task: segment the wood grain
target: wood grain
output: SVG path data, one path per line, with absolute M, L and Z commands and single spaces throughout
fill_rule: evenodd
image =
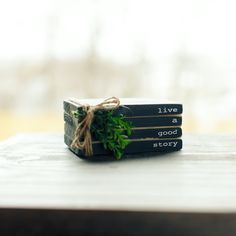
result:
M 184 146 L 182 151 L 174 153 L 158 155 L 148 155 L 130 156 L 121 161 L 83 161 L 70 152 L 63 143 L 63 134 L 43 134 L 22 134 L 0 143 L 0 218 L 9 211 L 13 209 L 32 209 L 52 211 L 76 211 L 83 219 L 83 212 L 92 212 L 99 217 L 107 217 L 106 212 L 120 220 L 120 224 L 126 225 L 119 213 L 125 216 L 128 211 L 139 218 L 136 223 L 132 223 L 132 231 L 139 220 L 143 223 L 143 227 L 151 234 L 151 228 L 158 230 L 156 224 L 160 224 L 162 220 L 161 216 L 165 215 L 164 225 L 173 223 L 177 227 L 184 227 L 184 221 L 190 217 L 191 224 L 185 226 L 190 227 L 189 235 L 198 235 L 191 231 L 195 228 L 199 230 L 198 221 L 204 218 L 204 231 L 202 227 L 201 235 L 208 235 L 214 231 L 213 224 L 215 217 L 219 220 L 217 235 L 234 235 L 232 234 L 220 234 L 220 232 L 236 233 L 236 136 L 213 136 L 187 135 L 183 136 Z M 145 222 L 143 218 L 145 214 L 150 214 Z M 83 223 L 88 222 L 84 219 Z

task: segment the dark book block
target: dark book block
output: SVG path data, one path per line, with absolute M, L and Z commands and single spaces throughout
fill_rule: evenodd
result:
M 149 117 L 127 117 L 124 119 L 130 122 L 131 122 L 132 126 L 135 127 L 153 127 L 172 126 L 181 126 L 182 124 L 182 117 L 180 116 L 151 116 Z M 64 121 L 72 125 L 76 125 L 78 123 L 78 119 L 75 118 L 64 112 Z
M 173 115 L 177 115 L 182 114 L 183 110 L 183 108 L 182 104 L 178 103 L 160 103 L 156 100 L 154 99 L 128 98 L 120 99 L 121 103 L 120 107 L 114 111 L 116 112 L 114 113 L 124 114 L 122 115 L 129 116 L 152 116 Z M 96 105 L 97 104 L 103 101 L 104 100 L 98 99 L 94 99 L 80 100 L 73 98 L 65 100 L 64 101 L 64 109 L 66 113 L 71 114 L 72 111 L 75 111 L 84 104 Z
M 133 141 L 125 148 L 124 153 L 127 154 L 147 153 L 152 152 L 161 152 L 159 153 L 177 151 L 181 149 L 182 149 L 182 140 L 180 139 L 171 139 L 161 140 L 149 139 L 151 140 Z M 102 143 L 96 142 L 97 143 L 93 143 L 93 150 L 94 156 L 101 155 L 112 155 L 112 154 L 109 150 L 105 150 L 103 147 Z M 66 135 L 64 135 L 64 140 L 66 145 L 76 154 L 80 157 L 88 159 L 92 157 L 86 157 L 82 151 L 76 148 L 71 148 L 72 139 Z
M 132 133 L 129 139 L 133 139 L 150 138 L 161 138 L 159 139 L 168 138 L 178 138 L 182 136 L 182 130 L 180 127 L 170 128 L 158 128 L 152 127 L 154 128 L 138 128 L 132 129 Z M 72 125 L 66 122 L 65 122 L 64 126 L 64 130 L 66 135 L 73 139 L 76 128 L 76 127 L 74 124 Z M 93 137 L 93 141 L 97 141 L 95 137 Z

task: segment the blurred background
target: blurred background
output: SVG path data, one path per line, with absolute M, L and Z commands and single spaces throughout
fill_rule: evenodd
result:
M 31 0 L 9 0 L 0 2 L 0 141 L 19 132 L 38 131 L 63 131 L 63 111 L 62 105 L 63 99 L 67 97 L 88 98 L 117 96 L 122 97 L 148 97 L 157 98 L 160 102 L 167 99 L 173 101 L 177 100 L 184 104 L 184 132 L 212 133 L 231 133 L 236 132 L 236 16 L 236 2 L 228 0 L 116 0 L 43 0 L 39 1 Z

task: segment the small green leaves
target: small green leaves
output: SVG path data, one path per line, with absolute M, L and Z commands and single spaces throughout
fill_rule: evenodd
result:
M 82 109 L 79 109 L 75 111 L 72 111 L 72 115 L 80 121 L 84 119 L 83 118 L 86 116 L 86 112 Z
M 98 140 L 103 143 L 104 148 L 111 151 L 116 158 L 116 159 L 120 159 L 124 154 L 124 150 L 130 142 L 128 139 L 132 132 L 132 124 L 124 119 L 126 118 L 121 114 L 114 114 L 113 110 L 108 111 L 106 110 L 99 110 L 94 112 L 94 118 L 93 122 L 91 126 L 91 132 L 92 136 Z M 74 112 L 73 111 L 73 115 L 81 121 L 86 116 L 86 112 L 81 109 Z

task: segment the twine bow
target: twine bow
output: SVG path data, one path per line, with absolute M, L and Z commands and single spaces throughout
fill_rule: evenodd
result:
M 101 109 L 105 110 L 109 110 L 116 109 L 118 108 L 120 104 L 120 100 L 119 99 L 115 97 L 111 97 L 111 98 L 106 99 L 102 102 L 94 106 L 87 105 L 83 105 L 82 107 L 86 113 L 86 115 L 84 119 L 80 122 L 78 124 L 75 131 L 74 138 L 71 145 L 72 148 L 77 148 L 81 150 L 84 150 L 86 156 L 93 156 L 92 139 L 90 128 L 93 121 L 94 116 L 94 112 Z

